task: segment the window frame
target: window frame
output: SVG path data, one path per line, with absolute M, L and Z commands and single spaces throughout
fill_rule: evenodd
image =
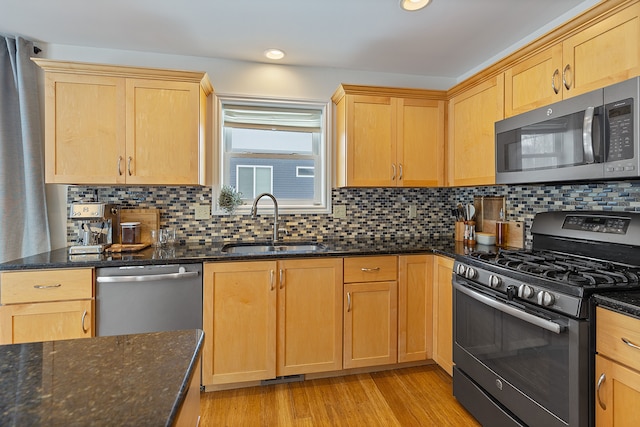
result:
M 212 171 L 212 213 L 218 216 L 226 213 L 219 208 L 217 199 L 221 188 L 226 183 L 224 175 L 228 168 L 226 164 L 232 156 L 226 157 L 224 146 L 224 105 L 271 106 L 276 108 L 314 109 L 322 111 L 322 128 L 319 134 L 320 149 L 317 155 L 322 163 L 320 168 L 314 168 L 314 181 L 317 190 L 320 194 L 318 203 L 312 205 L 299 200 L 292 200 L 287 203 L 278 200 L 280 213 L 291 214 L 319 214 L 331 212 L 332 168 L 331 119 L 331 110 L 328 102 L 306 100 L 284 99 L 261 97 L 245 97 L 221 95 L 216 95 L 216 109 L 215 132 L 213 140 L 213 165 L 218 168 Z M 247 201 L 244 205 L 238 206 L 235 213 L 242 214 L 250 214 L 251 202 Z M 273 202 L 262 199 L 260 204 L 269 205 Z

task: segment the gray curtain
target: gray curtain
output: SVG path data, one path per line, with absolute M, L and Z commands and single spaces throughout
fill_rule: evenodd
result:
M 37 74 L 37 66 L 29 59 L 34 53 L 33 43 L 18 37 L 0 36 L 0 262 L 20 258 L 50 250 L 49 227 L 47 217 L 44 180 L 43 149 Z

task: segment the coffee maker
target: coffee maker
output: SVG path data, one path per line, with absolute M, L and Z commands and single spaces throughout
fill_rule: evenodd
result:
M 94 254 L 101 253 L 113 243 L 118 241 L 119 219 L 119 209 L 117 205 L 97 202 L 88 202 L 84 203 L 75 203 L 70 206 L 69 218 L 76 222 L 78 229 L 78 235 L 77 244 L 69 247 L 69 254 Z

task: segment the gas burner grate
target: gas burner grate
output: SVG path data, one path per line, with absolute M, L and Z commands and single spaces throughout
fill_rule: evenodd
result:
M 546 251 L 519 251 L 502 249 L 496 254 L 477 253 L 472 256 L 486 262 L 524 273 L 535 277 L 539 277 L 574 286 L 611 287 L 640 284 L 640 269 L 615 264 L 609 261 L 597 260 Z

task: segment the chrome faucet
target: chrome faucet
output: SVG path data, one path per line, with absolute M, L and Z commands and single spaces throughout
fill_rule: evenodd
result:
M 278 227 L 278 204 L 276 198 L 272 194 L 268 193 L 262 193 L 256 197 L 253 203 L 251 210 L 251 217 L 255 219 L 257 216 L 257 205 L 260 199 L 265 196 L 269 197 L 272 199 L 274 206 L 274 212 L 273 235 L 273 242 L 277 242 L 279 238 Z

